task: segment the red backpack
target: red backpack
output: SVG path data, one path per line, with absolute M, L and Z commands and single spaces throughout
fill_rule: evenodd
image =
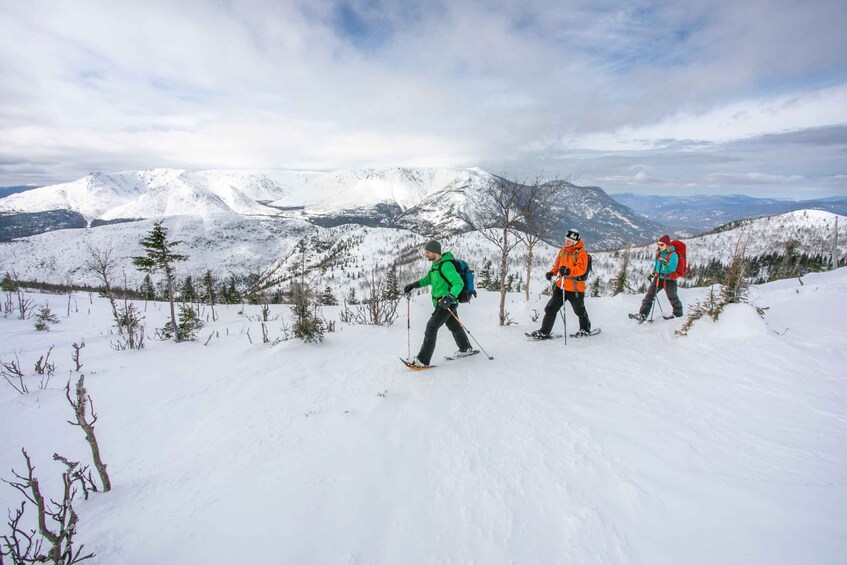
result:
M 686 246 L 681 240 L 672 240 L 671 243 L 678 257 L 678 264 L 675 272 L 669 276 L 671 279 L 675 279 L 679 277 L 685 277 L 687 272 Z

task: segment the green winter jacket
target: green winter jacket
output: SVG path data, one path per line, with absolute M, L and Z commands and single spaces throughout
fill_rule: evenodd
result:
M 456 298 L 463 289 L 464 284 L 452 261 L 454 257 L 450 251 L 442 255 L 441 259 L 433 263 L 427 275 L 417 281 L 419 287 L 432 286 L 431 294 L 433 306 L 436 306 L 439 298 L 449 295 L 453 297 L 453 303 L 457 302 Z M 439 267 L 441 271 L 439 274 Z

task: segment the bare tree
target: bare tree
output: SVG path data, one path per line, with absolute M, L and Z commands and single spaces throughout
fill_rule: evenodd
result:
M 119 323 L 120 318 L 116 301 L 112 288 L 112 275 L 113 271 L 116 266 L 116 260 L 114 256 L 114 251 L 111 247 L 104 250 L 91 246 L 88 249 L 89 256 L 85 263 L 85 267 L 96 275 L 103 286 L 103 293 L 110 303 L 119 334 L 123 335 L 124 330 L 123 326 Z
M 74 351 L 72 354 L 72 359 L 75 364 L 75 371 L 79 372 L 82 366 L 83 366 L 80 360 L 80 353 L 81 349 L 85 347 L 84 337 L 78 345 L 75 341 L 72 345 Z
M 76 422 L 68 422 L 73 425 L 81 427 L 90 446 L 95 467 L 99 473 L 103 486 L 103 492 L 111 491 L 111 482 L 107 472 L 106 467 L 102 460 L 98 443 L 94 431 L 94 424 L 98 419 L 93 407 L 93 402 L 84 387 L 84 374 L 81 374 L 75 388 L 75 399 L 71 397 L 70 386 L 70 379 L 66 387 L 66 396 L 75 413 Z M 91 418 L 89 422 L 89 411 Z
M 369 325 L 389 326 L 397 319 L 397 309 L 400 297 L 392 297 L 391 286 L 389 282 L 378 277 L 376 272 L 372 272 L 366 280 L 366 293 L 361 302 L 354 310 L 350 310 L 347 301 L 340 315 L 342 321 L 354 324 Z
M 79 518 L 73 507 L 76 490 L 73 485 L 75 479 L 70 470 L 62 474 L 63 484 L 63 495 L 60 501 L 49 499 L 42 494 L 38 479 L 34 475 L 34 467 L 26 451 L 22 450 L 28 470 L 24 476 L 13 471 L 17 480 L 5 481 L 24 495 L 26 499 L 14 514 L 10 512 L 8 524 L 11 530 L 10 534 L 2 536 L 3 545 L 0 549 L 0 563 L 3 556 L 11 556 L 14 565 L 51 562 L 55 565 L 72 565 L 93 557 L 93 553 L 82 555 L 83 545 L 75 550 L 74 539 Z M 19 523 L 25 510 L 26 500 L 36 506 L 38 530 L 24 530 Z M 45 554 L 43 549 L 45 540 L 50 546 Z
M 501 177 L 495 177 L 483 189 L 485 201 L 482 205 L 483 210 L 478 219 L 465 218 L 466 222 L 486 239 L 495 245 L 500 252 L 498 277 L 500 294 L 499 313 L 499 325 L 505 325 L 506 321 L 505 304 L 506 292 L 506 281 L 511 253 L 520 240 L 514 235 L 518 227 L 526 218 L 527 188 L 524 184 Z
M 520 230 L 515 230 L 515 236 L 527 247 L 526 263 L 526 273 L 525 300 L 529 301 L 530 291 L 530 285 L 534 255 L 534 247 L 548 235 L 560 219 L 553 205 L 556 199 L 564 190 L 567 186 L 567 181 L 556 179 L 545 183 L 540 175 L 527 187 L 524 220 Z
M 14 360 L 8 362 L 0 361 L 0 373 L 7 382 L 11 386 L 20 394 L 25 394 L 29 392 L 28 388 L 23 380 L 24 374 L 21 368 L 21 364 L 16 352 Z M 18 384 L 16 385 L 14 381 L 17 378 Z

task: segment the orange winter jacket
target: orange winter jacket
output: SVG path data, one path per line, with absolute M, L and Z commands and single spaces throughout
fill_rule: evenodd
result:
M 580 240 L 576 245 L 569 247 L 563 246 L 559 251 L 554 262 L 553 266 L 550 271 L 554 277 L 558 276 L 560 267 L 565 267 L 571 270 L 567 276 L 559 278 L 556 285 L 566 291 L 585 293 L 585 282 L 574 280 L 575 277 L 580 277 L 586 273 L 588 266 L 588 255 L 584 248 L 584 243 Z

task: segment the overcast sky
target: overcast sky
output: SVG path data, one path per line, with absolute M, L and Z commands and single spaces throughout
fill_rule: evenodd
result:
M 805 198 L 847 194 L 847 1 L 689 0 L 668 3 L 637 0 L 412 1 L 236 0 L 127 1 L 0 0 L 0 186 L 73 180 L 90 172 L 165 167 L 195 170 L 217 168 L 328 170 L 367 167 L 414 166 L 475 167 L 517 178 L 543 173 L 616 192 L 668 194 L 727 193 Z

